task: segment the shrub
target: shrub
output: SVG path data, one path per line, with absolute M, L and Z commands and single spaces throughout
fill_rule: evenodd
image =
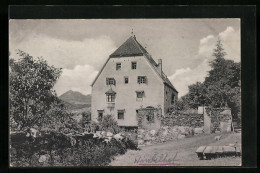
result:
M 11 135 L 11 149 L 10 151 L 11 155 L 10 157 L 12 166 L 76 166 L 103 166 L 108 164 L 115 156 L 119 154 L 123 154 L 129 149 L 137 149 L 136 145 L 132 141 L 125 138 L 124 140 L 118 141 L 113 138 L 108 143 L 104 141 L 104 139 L 93 138 L 93 134 L 77 135 L 71 136 L 65 135 L 61 133 L 55 132 L 41 132 L 40 136 L 35 138 L 31 136 L 26 138 L 26 133 L 22 132 L 23 133 L 16 133 Z M 44 162 L 40 163 L 39 159 L 44 157 L 49 158 Z
M 99 122 L 99 129 L 102 130 L 107 131 L 111 131 L 113 133 L 118 133 L 122 130 L 121 129 L 118 125 L 117 121 L 115 121 L 115 119 L 111 116 L 113 115 L 105 115 L 103 118 L 98 120 Z

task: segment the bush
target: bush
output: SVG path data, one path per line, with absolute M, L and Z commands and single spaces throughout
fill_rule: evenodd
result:
M 117 121 L 115 121 L 113 117 L 111 116 L 113 115 L 105 115 L 103 118 L 98 120 L 99 122 L 99 130 L 110 131 L 115 134 L 116 133 L 118 133 L 122 131 L 120 127 L 118 125 Z
M 35 138 L 31 136 L 26 137 L 26 133 L 23 132 L 19 133 L 11 134 L 11 146 L 10 153 L 11 165 L 16 167 L 17 166 L 66 166 L 103 166 L 108 164 L 115 156 L 119 154 L 123 154 L 129 149 L 137 149 L 136 145 L 130 140 L 126 138 L 122 141 L 118 141 L 113 138 L 108 143 L 103 139 L 93 138 L 93 134 L 77 135 L 71 136 L 65 135 L 61 133 L 55 132 L 41 132 L 41 135 Z

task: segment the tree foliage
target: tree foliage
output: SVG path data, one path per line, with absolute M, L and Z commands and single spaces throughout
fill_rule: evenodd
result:
M 218 39 L 217 43 L 212 55 L 214 58 L 210 63 L 211 69 L 208 73 L 208 75 L 203 83 L 198 82 L 189 86 L 189 93 L 181 98 L 177 105 L 182 105 L 183 108 L 195 108 L 201 105 L 208 105 L 214 107 L 231 107 L 232 113 L 236 115 L 240 112 L 240 76 L 241 64 L 237 63 L 232 60 L 225 59 L 226 53 L 223 48 L 223 46 L 220 39 Z
M 45 122 L 52 121 L 52 115 L 61 116 L 62 118 L 62 106 L 53 89 L 53 87 L 59 77 L 61 73 L 61 69 L 53 66 L 49 66 L 46 61 L 41 58 L 35 59 L 31 56 L 24 52 L 19 50 L 17 54 L 21 57 L 18 60 L 10 59 L 9 67 L 9 78 L 10 84 L 9 82 L 10 90 L 9 88 L 10 104 L 10 115 L 13 120 L 21 127 L 29 127 L 36 124 L 36 125 Z
M 120 127 L 119 127 L 117 122 L 113 117 L 112 115 L 108 114 L 109 115 L 105 115 L 102 119 L 97 120 L 99 121 L 99 129 L 102 130 L 107 131 L 111 131 L 113 133 L 119 133 L 121 131 Z

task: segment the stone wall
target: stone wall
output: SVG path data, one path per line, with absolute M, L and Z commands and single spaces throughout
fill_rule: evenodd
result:
M 189 113 L 185 112 L 173 111 L 169 113 L 164 116 L 161 115 L 161 108 L 145 108 L 143 109 L 139 109 L 137 117 L 138 119 L 138 137 L 137 135 L 138 146 L 143 146 L 166 142 L 166 141 L 177 140 L 185 138 L 188 136 L 191 136 L 203 133 L 203 115 L 199 115 L 195 112 Z M 147 119 L 148 115 L 152 115 L 153 119 L 149 121 Z
M 203 127 L 204 124 L 203 115 L 202 115 L 195 113 L 189 113 L 177 111 L 173 111 L 172 113 L 165 114 L 167 115 L 162 118 L 162 125 L 167 126 L 172 126 L 170 127 L 177 126 L 182 126 L 197 127 Z
M 204 122 L 204 126 L 205 132 L 209 133 L 222 132 L 229 132 L 233 131 L 232 118 L 231 109 L 229 108 L 215 108 L 205 107 L 204 115 L 204 120 L 205 120 L 205 118 L 209 120 Z
M 138 131 L 137 142 L 138 140 L 138 146 L 147 146 L 155 144 L 162 143 L 173 140 L 180 140 L 185 138 L 189 136 L 197 135 L 203 133 L 203 128 L 196 128 L 185 126 L 172 126 L 174 127 L 168 126 L 164 126 L 157 130 L 150 130 L 139 128 Z
M 138 127 L 149 130 L 158 130 L 161 126 L 161 122 L 162 112 L 161 108 L 140 108 L 142 109 L 138 109 L 137 117 L 138 121 Z

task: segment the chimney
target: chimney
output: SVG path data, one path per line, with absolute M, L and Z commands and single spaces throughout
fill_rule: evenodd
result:
M 158 59 L 158 67 L 160 75 L 162 76 L 162 59 Z

